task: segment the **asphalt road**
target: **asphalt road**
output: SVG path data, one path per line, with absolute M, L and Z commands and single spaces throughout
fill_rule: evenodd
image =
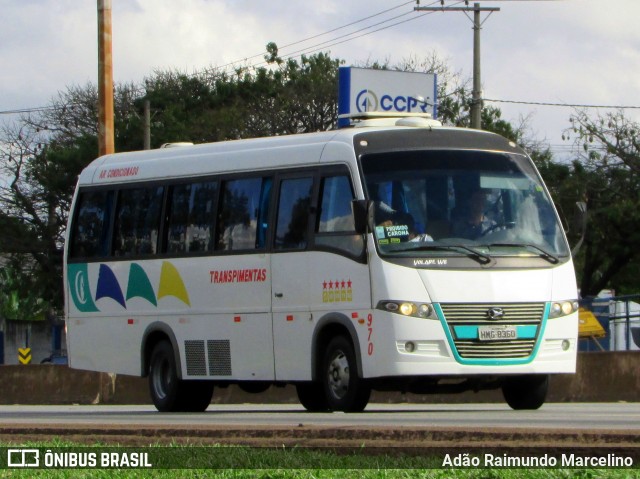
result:
M 286 444 L 291 445 L 319 445 L 400 447 L 461 445 L 492 446 L 528 446 L 636 447 L 640 438 L 640 403 L 568 403 L 564 404 L 546 404 L 538 411 L 514 411 L 504 404 L 458 404 L 452 405 L 432 404 L 370 404 L 364 412 L 356 414 L 334 413 L 307 413 L 298 405 L 212 405 L 205 413 L 189 414 L 160 414 L 151 406 L 88 406 L 84 405 L 62 406 L 0 406 L 0 441 L 21 441 L 59 438 L 88 443 L 99 441 L 121 444 L 173 443 L 206 444 L 222 443 L 260 445 Z
M 417 427 L 561 429 L 566 430 L 621 430 L 640 433 L 640 403 L 568 403 L 564 404 L 545 404 L 541 409 L 534 411 L 514 411 L 502 404 L 457 404 L 453 405 L 433 404 L 370 404 L 363 413 L 348 414 L 342 413 L 308 413 L 299 405 L 212 405 L 205 413 L 193 414 L 161 414 L 151 406 L 74 405 L 70 406 L 0 406 L 0 426 L 45 424 L 58 425 L 92 426 L 97 424 L 115 426 L 121 425 L 132 426 L 224 426 L 245 427 L 262 426 L 297 427 L 301 425 L 331 427 Z

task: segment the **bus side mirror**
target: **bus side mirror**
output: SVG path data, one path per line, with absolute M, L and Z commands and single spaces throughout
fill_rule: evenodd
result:
M 369 200 L 360 200 L 352 200 L 351 204 L 355 230 L 359 234 L 366 234 L 370 221 L 370 217 L 373 211 L 373 202 Z
M 587 206 L 586 202 L 576 202 L 576 213 L 574 217 L 574 224 L 577 231 L 580 231 L 580 237 L 578 242 L 572 249 L 571 253 L 575 257 L 582 245 L 585 238 L 586 233 L 587 219 Z

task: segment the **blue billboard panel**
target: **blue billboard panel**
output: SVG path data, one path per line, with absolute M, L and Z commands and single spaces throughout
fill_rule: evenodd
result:
M 339 67 L 339 87 L 338 110 L 339 116 L 361 113 L 375 112 L 390 113 L 420 113 L 429 114 L 435 119 L 437 115 L 436 103 L 437 89 L 437 78 L 436 74 L 397 71 L 348 67 Z M 338 119 L 338 127 L 349 126 L 349 119 L 343 117 Z

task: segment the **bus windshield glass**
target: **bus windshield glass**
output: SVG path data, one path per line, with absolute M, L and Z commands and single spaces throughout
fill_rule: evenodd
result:
M 469 255 L 470 251 L 482 258 L 501 256 L 538 256 L 556 264 L 560 257 L 568 257 L 569 253 L 564 235 L 551 201 L 534 167 L 526 156 L 506 153 L 462 150 L 428 150 L 375 153 L 362 156 L 362 164 L 368 197 L 375 204 L 374 233 L 380 252 L 384 255 L 412 256 L 421 255 Z

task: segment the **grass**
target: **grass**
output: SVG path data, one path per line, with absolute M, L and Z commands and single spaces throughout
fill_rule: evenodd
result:
M 548 479 L 552 478 L 605 479 L 640 478 L 640 469 L 502 469 L 469 468 L 465 469 L 441 468 L 443 454 L 432 457 L 421 455 L 390 455 L 365 449 L 354 451 L 339 451 L 296 448 L 258 448 L 223 446 L 211 446 L 205 447 L 177 445 L 171 446 L 121 447 L 99 444 L 90 447 L 63 441 L 14 444 L 0 444 L 0 478 L 45 478 L 50 479 L 87 478 L 208 478 L 237 479 L 261 478 L 274 479 L 285 478 L 308 479 L 340 478 L 349 479 L 402 479 L 406 478 L 443 479 Z M 22 469 L 16 468 L 6 469 L 8 447 L 39 448 L 42 462 L 46 450 L 63 457 L 72 453 L 97 454 L 98 459 L 103 452 L 147 452 L 154 469 L 82 469 L 62 468 Z
M 639 477 L 635 473 L 616 471 L 582 470 L 544 471 L 530 471 L 488 470 L 463 472 L 459 471 L 431 470 L 425 471 L 403 470 L 362 471 L 356 470 L 299 470 L 278 469 L 274 470 L 224 470 L 220 471 L 200 470 L 170 470 L 136 471 L 81 470 L 49 471 L 40 471 L 33 473 L 6 471 L 0 471 L 0 477 L 15 478 L 21 478 L 25 477 L 60 479 L 93 478 L 172 478 L 266 479 L 386 479 L 447 479 L 451 478 L 486 479 L 547 479 L 551 478 L 582 479 L 609 479 L 632 478 Z

